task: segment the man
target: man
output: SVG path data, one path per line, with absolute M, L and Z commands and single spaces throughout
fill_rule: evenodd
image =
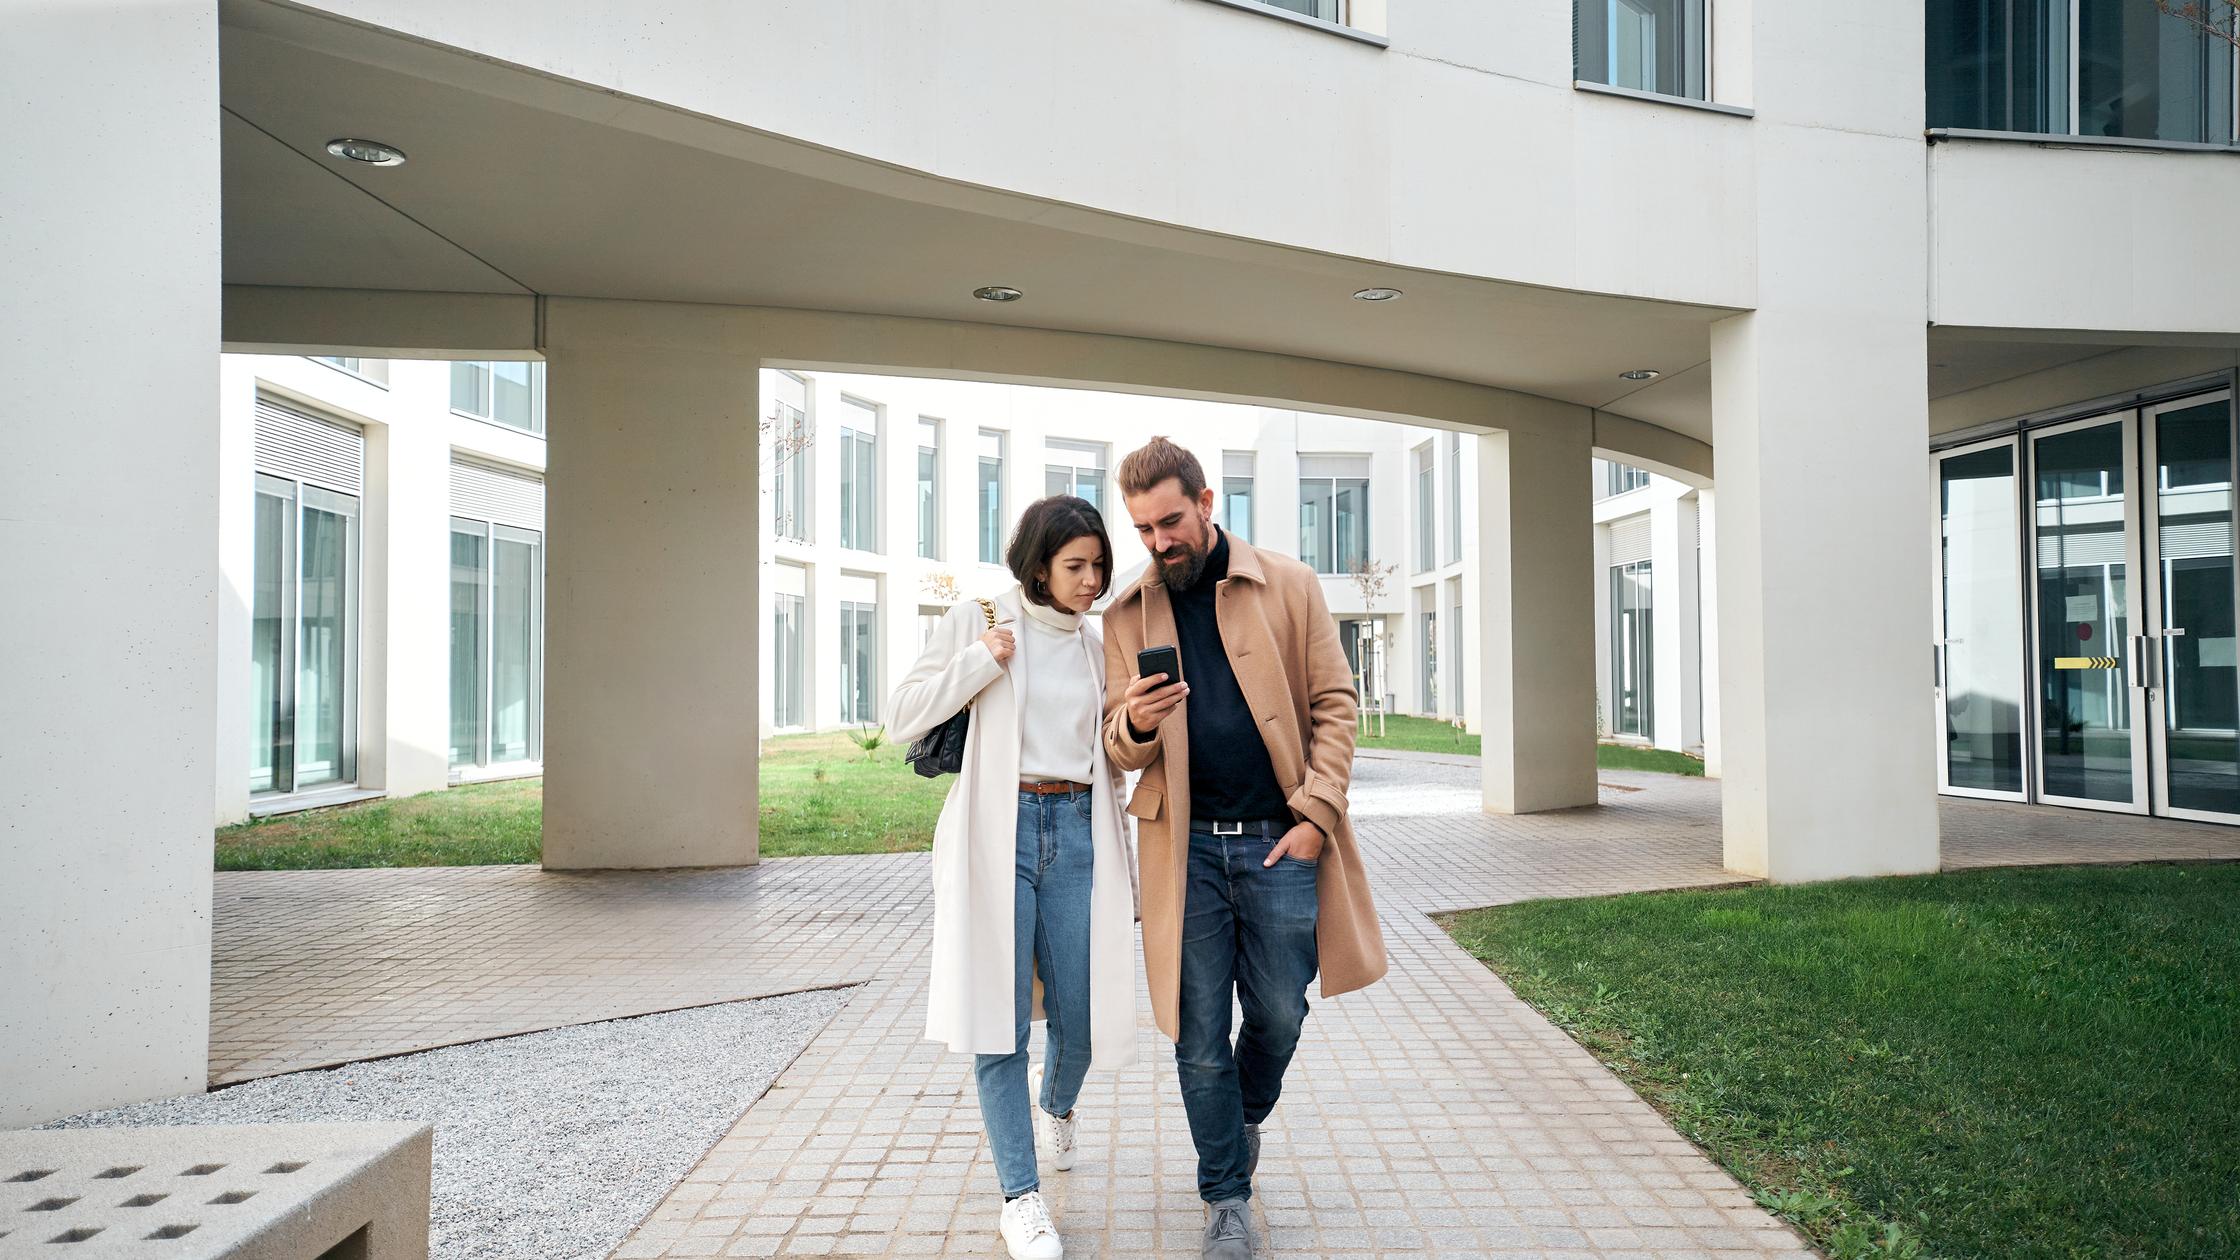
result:
M 1199 1162 L 1199 1192 L 1209 1206 L 1202 1254 L 1210 1260 L 1247 1260 L 1252 1254 L 1247 1211 L 1262 1122 L 1274 1107 L 1308 1007 L 1304 990 L 1319 968 L 1325 998 L 1366 986 L 1386 971 L 1382 936 L 1346 811 L 1358 698 L 1316 575 L 1297 560 L 1259 551 L 1212 525 L 1214 495 L 1195 456 L 1160 436 L 1124 459 L 1117 475 L 1128 513 L 1152 557 L 1144 576 L 1104 613 L 1108 705 L 1103 735 L 1112 765 L 1144 772 L 1126 808 L 1137 820 L 1145 967 L 1157 1026 L 1175 1043 L 1179 1078 Z M 1138 650 L 1169 645 L 1178 648 L 1181 678 L 1136 677 Z M 1234 1046 L 1229 1039 L 1233 995 L 1245 1014 Z

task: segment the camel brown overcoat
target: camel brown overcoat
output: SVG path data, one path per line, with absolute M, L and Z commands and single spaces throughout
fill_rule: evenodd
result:
M 1257 550 L 1229 533 L 1228 576 L 1217 585 L 1216 616 L 1228 660 L 1261 734 L 1294 820 L 1312 819 L 1328 835 L 1317 865 L 1319 971 L 1324 998 L 1366 987 L 1386 974 L 1386 957 L 1378 919 L 1346 807 L 1358 702 L 1350 670 L 1316 574 L 1298 560 Z M 1144 960 L 1156 1025 L 1172 1041 L 1179 1036 L 1179 968 L 1191 816 L 1187 698 L 1173 707 L 1146 741 L 1135 741 L 1125 718 L 1123 693 L 1133 677 L 1138 649 L 1178 642 L 1172 606 L 1154 565 L 1103 613 L 1107 675 L 1104 741 L 1110 765 L 1143 772 L 1125 808 L 1137 821 Z

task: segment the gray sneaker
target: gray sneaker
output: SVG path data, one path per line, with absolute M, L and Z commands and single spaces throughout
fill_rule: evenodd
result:
M 1248 1200 L 1237 1197 L 1208 1204 L 1208 1221 L 1202 1240 L 1202 1260 L 1250 1260 L 1253 1254 L 1250 1237 Z
M 1248 1182 L 1255 1177 L 1261 1151 L 1261 1141 L 1260 1126 L 1256 1124 L 1245 1124 L 1244 1130 L 1247 1164 L 1246 1175 Z

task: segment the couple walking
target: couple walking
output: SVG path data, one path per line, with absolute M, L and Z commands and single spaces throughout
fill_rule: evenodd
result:
M 1275 1105 L 1308 1008 L 1305 989 L 1319 969 L 1326 998 L 1374 983 L 1386 969 L 1381 934 L 1346 812 L 1357 696 L 1316 576 L 1296 560 L 1259 551 L 1212 524 L 1213 496 L 1197 458 L 1162 436 L 1126 457 L 1118 472 L 1120 495 L 1151 560 L 1142 580 L 1108 605 L 1101 634 L 1084 616 L 1110 583 L 1115 558 L 1099 510 L 1070 495 L 1040 499 L 1024 513 L 1005 557 L 1020 586 L 993 601 L 993 617 L 968 600 L 947 613 L 890 701 L 890 730 L 908 742 L 971 706 L 962 770 L 941 813 L 934 845 L 935 916 L 927 1035 L 975 1058 L 978 1095 L 1005 1201 L 998 1228 L 1014 1260 L 1056 1260 L 1063 1248 L 1040 1191 L 1033 1111 L 1044 1113 L 1052 1165 L 1071 1167 L 1084 1074 L 1133 1062 L 1136 1030 L 1133 925 L 1140 913 L 1153 1016 L 1172 1042 L 1207 1212 L 1202 1255 L 1231 1260 L 1252 1256 L 1246 1210 L 1260 1153 L 1259 1126 Z M 1045 1061 L 1030 1105 L 1029 1024 L 1047 1019 Z M 1125 771 L 1143 772 L 1123 811 L 1140 825 L 1140 863 L 1131 858 L 1120 795 Z M 1169 663 L 1138 671 L 1139 651 L 1172 647 Z M 1243 1008 L 1242 1028 L 1231 1043 L 1232 999 Z

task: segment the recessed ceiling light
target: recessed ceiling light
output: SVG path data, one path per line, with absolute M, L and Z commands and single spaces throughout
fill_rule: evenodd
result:
M 1626 371 L 1620 373 L 1620 378 L 1631 381 L 1646 381 L 1655 379 L 1661 376 L 1661 371 L 1652 369 L 1635 369 Z
M 982 301 L 1004 303 L 1020 300 L 1024 296 L 1021 290 L 1008 286 L 996 285 L 978 288 L 973 291 L 973 296 Z
M 406 155 L 395 147 L 376 141 L 346 137 L 329 140 L 325 149 L 332 155 L 371 165 L 389 167 L 402 165 L 406 160 Z
M 1394 288 L 1382 287 L 1374 287 L 1358 290 L 1352 295 L 1355 299 L 1370 302 L 1383 302 L 1395 300 L 1403 296 L 1403 291 Z

